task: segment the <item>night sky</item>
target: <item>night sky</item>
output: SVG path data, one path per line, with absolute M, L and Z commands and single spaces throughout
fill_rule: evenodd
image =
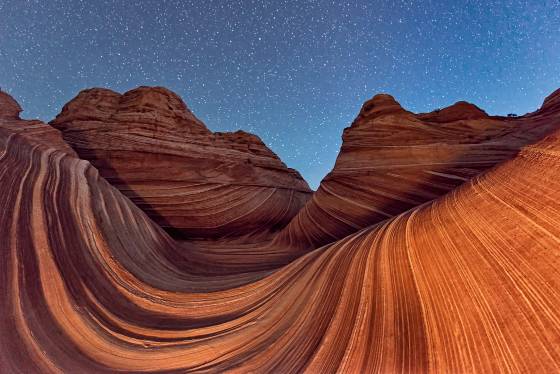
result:
M 342 129 L 350 124 L 365 100 L 380 92 L 390 92 L 406 109 L 422 112 L 449 105 L 459 100 L 471 101 L 492 114 L 523 113 L 535 110 L 546 96 L 560 86 L 560 0 L 486 2 L 480 1 L 288 1 L 284 0 L 262 1 L 122 1 L 46 1 L 0 0 L 0 87 L 14 96 L 24 108 L 23 117 L 52 120 L 62 106 L 84 88 L 105 87 L 122 92 L 141 85 L 162 85 L 178 93 L 192 110 L 212 131 L 231 131 L 242 129 L 256 134 L 291 167 L 297 168 L 314 189 L 333 165 L 340 146 Z

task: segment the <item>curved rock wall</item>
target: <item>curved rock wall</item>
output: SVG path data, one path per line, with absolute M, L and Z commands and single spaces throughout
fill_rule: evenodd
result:
M 441 196 L 483 171 L 515 156 L 521 147 L 533 143 L 560 125 L 560 111 L 557 104 L 560 97 L 560 91 L 556 91 L 546 99 L 540 110 L 519 118 L 493 117 L 471 104 L 460 102 L 438 111 L 424 114 L 414 114 L 405 110 L 390 95 L 380 94 L 365 103 L 359 115 L 349 128 L 344 130 L 342 147 L 333 170 L 322 182 L 317 192 L 277 239 L 284 244 L 300 248 L 315 248 L 342 238 L 365 227 L 385 220 L 414 207 Z
M 560 202 L 560 128 L 531 145 L 522 147 L 509 159 L 471 178 L 447 194 L 362 229 L 280 266 L 294 250 L 274 240 L 251 237 L 229 239 L 206 245 L 196 241 L 177 242 L 119 190 L 110 184 L 90 162 L 78 158 L 71 152 L 14 128 L 0 116 L 0 347 L 0 373 L 81 372 L 331 372 L 560 372 Z M 550 129 L 558 126 L 552 112 L 540 111 L 532 117 L 532 126 Z M 213 261 L 245 265 L 245 272 L 226 267 L 220 273 L 211 268 Z

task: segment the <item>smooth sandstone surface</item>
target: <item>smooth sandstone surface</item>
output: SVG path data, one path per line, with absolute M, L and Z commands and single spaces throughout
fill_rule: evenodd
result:
M 73 147 L 81 158 L 90 161 L 104 177 L 150 216 L 156 223 L 181 237 L 217 238 L 275 231 L 285 226 L 311 196 L 311 191 L 298 172 L 287 167 L 257 136 L 241 131 L 230 133 L 213 133 L 193 115 L 181 99 L 171 91 L 160 87 L 139 87 L 122 95 L 107 89 L 93 89 L 81 91 L 50 124 L 62 132 L 65 141 Z
M 541 110 L 518 119 L 486 118 L 468 104 L 470 120 L 458 123 L 456 109 L 417 115 L 405 112 L 387 94 L 378 98 L 386 104 L 363 111 L 364 118 L 382 113 L 382 125 L 396 127 L 375 133 L 386 137 L 385 149 L 380 152 L 366 121 L 346 131 L 343 148 L 333 172 L 356 175 L 358 169 L 372 167 L 374 179 L 360 179 L 355 189 L 377 179 L 383 189 L 390 189 L 382 170 L 392 164 L 398 175 L 404 175 L 403 161 L 421 159 L 412 166 L 410 185 L 418 186 L 419 169 L 433 171 L 435 157 L 441 157 L 449 175 L 465 177 L 462 182 L 435 191 L 433 181 L 416 190 L 419 198 L 408 211 L 402 203 L 404 177 L 396 178 L 394 216 L 370 221 L 352 208 L 352 202 L 367 197 L 368 191 L 344 191 L 349 220 L 362 220 L 349 234 L 317 249 L 313 239 L 296 244 L 296 235 L 286 242 L 286 232 L 299 216 L 273 237 L 254 234 L 209 241 L 174 239 L 112 181 L 104 178 L 94 163 L 79 158 L 54 139 L 52 144 L 24 130 L 26 122 L 13 117 L 13 105 L 0 105 L 0 285 L 0 372 L 18 373 L 73 372 L 351 372 L 560 372 L 560 180 L 557 176 L 560 165 L 560 91 L 548 97 Z M 438 153 L 430 143 L 438 123 L 444 140 L 460 136 L 483 120 L 463 156 L 478 162 L 451 168 L 445 152 Z M 332 225 L 333 237 L 341 235 L 339 226 Z M 418 152 L 418 144 L 431 148 L 431 152 Z M 379 157 L 360 158 L 370 150 Z M 445 128 L 449 117 L 453 119 L 452 130 Z M 476 139 L 485 145 L 480 150 L 475 147 Z M 389 150 L 396 141 L 400 152 Z M 403 136 L 412 144 L 404 149 Z M 416 122 L 419 128 L 405 127 Z M 380 201 L 377 192 L 371 201 Z
M 315 194 L 277 239 L 282 243 L 298 247 L 313 248 L 330 243 L 365 227 L 382 221 L 445 194 L 481 172 L 515 156 L 523 146 L 533 143 L 560 126 L 560 90 L 546 98 L 539 111 L 515 118 L 490 116 L 473 104 L 459 102 L 447 108 L 424 114 L 416 114 L 406 111 L 392 96 L 384 94 L 377 95 L 363 105 L 360 113 L 351 126 L 344 130 L 342 147 L 332 171 L 325 177 Z

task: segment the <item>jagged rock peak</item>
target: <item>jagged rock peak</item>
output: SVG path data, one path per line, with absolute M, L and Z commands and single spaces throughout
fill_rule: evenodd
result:
M 7 119 L 20 119 L 19 115 L 22 111 L 22 109 L 15 99 L 7 93 L 0 90 L 0 118 Z

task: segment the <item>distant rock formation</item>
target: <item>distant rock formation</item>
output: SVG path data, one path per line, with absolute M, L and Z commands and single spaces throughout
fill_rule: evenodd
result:
M 342 147 L 333 170 L 324 179 L 313 197 L 276 239 L 281 243 L 301 248 L 315 248 L 342 238 L 363 228 L 382 221 L 441 196 L 483 171 L 516 155 L 520 148 L 539 139 L 560 125 L 560 89 L 548 97 L 539 111 L 521 117 L 513 118 L 490 116 L 473 104 L 459 102 L 449 107 L 429 113 L 415 114 L 407 111 L 390 95 L 380 93 L 365 103 L 352 125 L 344 130 Z
M 122 95 L 107 89 L 92 89 L 83 91 L 66 105 L 51 125 L 60 130 L 66 142 L 74 148 L 81 158 L 91 161 L 103 177 L 115 186 L 161 226 L 182 237 L 217 238 L 275 231 L 286 225 L 311 195 L 308 185 L 295 170 L 287 168 L 281 161 L 257 136 L 241 131 L 233 133 L 212 133 L 190 111 L 176 94 L 162 87 L 140 87 Z

